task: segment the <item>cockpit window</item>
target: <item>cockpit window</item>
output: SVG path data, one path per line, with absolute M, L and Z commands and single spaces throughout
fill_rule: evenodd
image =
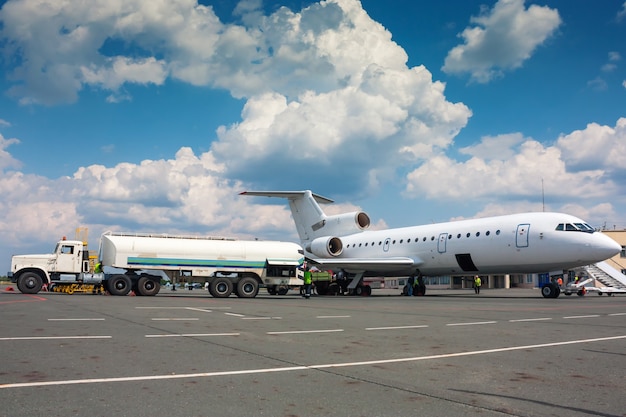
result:
M 595 231 L 592 227 L 585 223 L 561 223 L 556 226 L 555 230 L 560 231 L 577 231 L 581 232 L 592 233 Z

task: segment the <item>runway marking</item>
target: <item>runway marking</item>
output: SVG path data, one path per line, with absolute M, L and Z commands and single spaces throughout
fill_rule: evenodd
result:
M 10 337 L 0 338 L 0 341 L 5 341 L 26 340 L 53 340 L 76 339 L 109 339 L 113 336 L 33 336 L 31 337 Z
M 349 318 L 352 316 L 348 315 L 338 315 L 334 316 L 316 316 L 316 318 L 321 319 L 339 318 Z
M 150 320 L 157 321 L 196 321 L 200 319 L 198 318 L 153 318 Z
M 53 318 L 49 318 L 48 321 L 105 321 L 105 318 L 59 318 L 55 319 Z
M 186 307 L 185 309 L 193 311 L 205 312 L 209 313 L 213 311 L 212 310 L 199 308 L 190 307 Z
M 147 309 L 145 310 L 151 309 L 164 310 L 171 309 L 169 310 L 181 309 L 185 309 L 210 312 L 213 310 L 216 310 L 221 309 L 219 310 L 231 309 L 231 307 L 211 307 L 212 310 L 206 310 L 204 309 L 193 307 L 179 306 L 181 307 L 169 307 L 147 306 L 138 306 L 134 308 L 137 309 Z
M 242 317 L 242 320 L 282 320 L 282 317 Z
M 507 347 L 454 353 L 414 357 L 353 362 L 295 366 L 276 368 L 267 368 L 227 371 L 221 371 L 186 374 L 173 374 L 127 377 L 100 378 L 31 382 L 0 384 L 0 389 L 51 386 L 104 383 L 168 380 L 188 378 L 203 378 L 223 376 L 245 375 L 320 369 L 375 365 L 395 363 L 414 362 L 428 360 L 433 360 L 507 352 L 532 349 L 537 349 L 587 343 L 626 339 L 626 335 L 599 338 L 574 340 L 539 344 Z
M 537 318 L 521 319 L 509 320 L 509 322 L 526 322 L 539 321 L 543 321 L 552 320 L 552 318 L 545 317 L 547 318 Z
M 589 318 L 593 318 L 600 317 L 600 315 L 582 315 L 580 316 L 571 316 L 563 317 L 563 319 L 572 319 Z
M 613 314 L 608 314 L 608 316 L 619 316 L 626 315 L 626 313 L 611 313 Z
M 231 313 L 227 312 L 223 314 L 236 317 L 245 317 L 245 315 L 243 314 Z
M 379 327 L 365 328 L 366 331 L 377 330 L 390 330 L 403 329 L 422 328 L 426 328 L 430 326 L 426 325 L 409 325 L 407 326 L 396 326 L 390 327 L 392 326 L 384 327 Z
M 291 331 L 284 331 L 268 332 L 265 334 L 272 335 L 293 334 L 298 334 L 317 333 L 321 333 L 338 332 L 342 332 L 345 330 L 343 329 L 330 329 L 328 330 L 313 330 Z
M 178 337 L 201 337 L 224 336 L 238 336 L 241 334 L 239 333 L 208 333 L 206 334 L 159 334 L 145 335 L 146 338 L 157 338 Z
M 454 323 L 446 324 L 446 326 L 464 326 L 479 325 L 494 324 L 498 322 L 496 321 L 485 321 L 484 322 L 480 322 L 460 323 Z

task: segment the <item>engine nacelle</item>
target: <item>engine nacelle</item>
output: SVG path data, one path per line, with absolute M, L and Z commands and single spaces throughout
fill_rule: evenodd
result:
M 325 232 L 337 236 L 346 235 L 360 232 L 367 229 L 370 225 L 370 217 L 364 212 L 348 212 L 350 213 L 345 213 L 326 217 L 323 227 Z
M 343 248 L 343 244 L 340 238 L 336 237 L 328 236 L 315 238 L 305 249 L 309 252 L 321 258 L 334 257 L 341 255 Z

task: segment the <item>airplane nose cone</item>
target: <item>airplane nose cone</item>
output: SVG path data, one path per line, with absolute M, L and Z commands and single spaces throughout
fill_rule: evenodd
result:
M 602 239 L 598 244 L 596 252 L 599 256 L 603 257 L 602 261 L 603 260 L 610 258 L 616 255 L 621 252 L 622 246 L 618 243 L 609 237 L 605 235 L 600 235 Z

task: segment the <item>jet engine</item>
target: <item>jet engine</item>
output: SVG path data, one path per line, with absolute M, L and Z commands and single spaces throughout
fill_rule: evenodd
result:
M 364 212 L 351 212 L 347 213 L 341 214 L 326 217 L 323 227 L 325 232 L 337 236 L 347 235 L 360 232 L 366 229 L 370 226 L 370 217 Z
M 305 249 L 309 252 L 320 258 L 335 257 L 341 255 L 343 248 L 343 244 L 340 238 L 336 237 L 328 236 L 315 238 Z

